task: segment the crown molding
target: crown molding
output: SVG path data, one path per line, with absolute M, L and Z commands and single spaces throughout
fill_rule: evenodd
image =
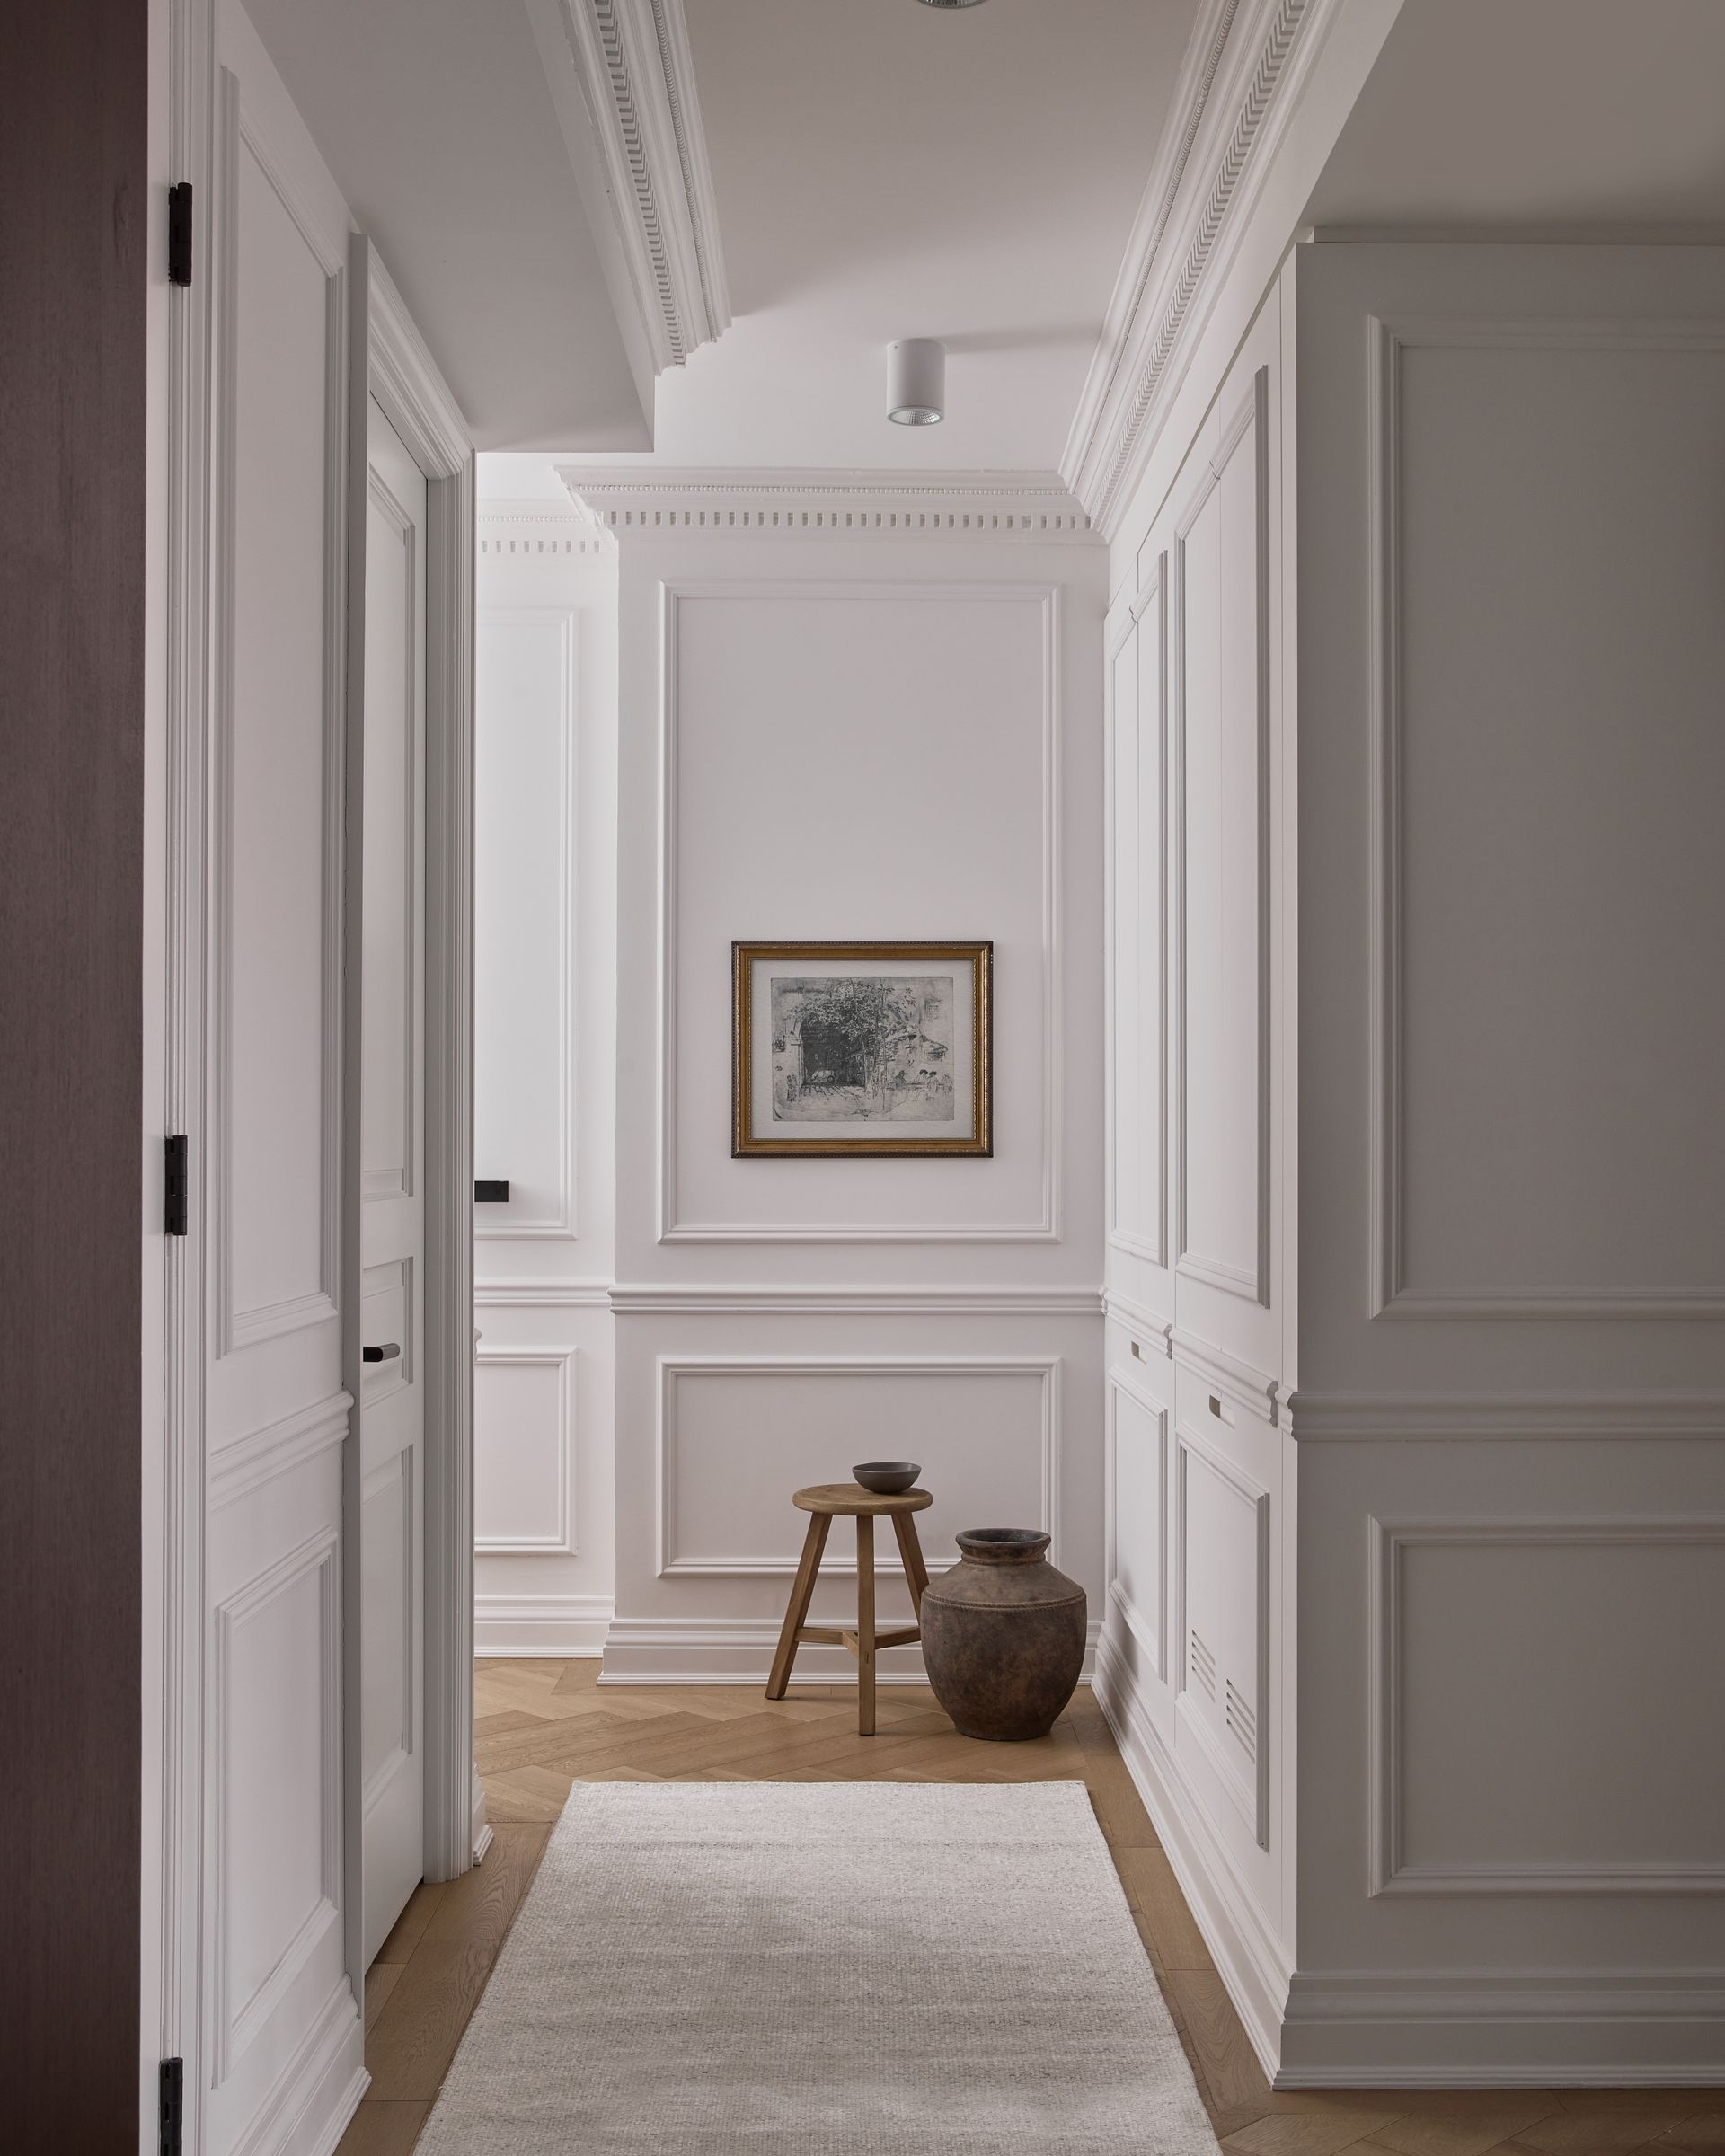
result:
M 731 319 L 713 192 L 682 0 L 526 0 L 559 119 L 625 336 L 652 375 L 684 363 L 693 351 L 720 337 Z
M 1171 112 L 1063 455 L 1061 474 L 1104 534 L 1111 534 L 1144 468 L 1213 290 L 1234 252 L 1232 243 L 1258 193 L 1258 181 L 1285 134 L 1309 68 L 1344 0 L 1203 0 L 1181 67 Z
M 1054 473 L 931 471 L 903 473 L 839 469 L 737 469 L 562 464 L 555 468 L 578 508 L 597 529 L 622 537 L 694 532 L 714 536 L 949 539 L 1047 543 L 1098 543 L 1084 508 Z
M 476 513 L 477 549 L 480 557 L 528 559 L 556 557 L 615 560 L 615 542 L 594 526 L 573 504 L 562 505 L 536 499 L 518 500 L 493 499 L 480 504 Z

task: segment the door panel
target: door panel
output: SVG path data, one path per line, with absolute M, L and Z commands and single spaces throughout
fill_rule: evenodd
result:
M 420 1372 L 423 1264 L 423 980 L 424 680 L 427 482 L 376 402 L 369 406 L 367 455 L 360 1103 L 362 1337 L 367 1345 L 395 1351 L 364 1367 L 360 1409 L 361 1724 L 365 1961 L 370 1963 L 423 1872 L 423 1410 Z
M 349 2087 L 360 2069 L 361 2024 L 346 1964 L 342 1809 L 342 1449 L 350 1418 L 341 1360 L 342 812 L 347 352 L 346 209 L 243 10 L 227 0 L 218 9 L 217 195 L 213 227 L 213 653 L 204 969 L 209 983 L 206 1209 L 209 1254 L 203 1394 L 207 1464 L 204 1859 L 208 2020 L 190 2140 L 209 2156 L 278 2143 L 309 2086 Z

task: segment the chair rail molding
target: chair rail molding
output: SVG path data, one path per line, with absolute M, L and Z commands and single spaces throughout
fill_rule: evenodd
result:
M 528 0 L 528 11 L 571 160 L 625 336 L 655 376 L 722 335 L 731 318 L 713 191 L 682 0 Z
M 764 1314 L 801 1315 L 1039 1315 L 1085 1318 L 1101 1315 L 1101 1289 L 1088 1285 L 987 1283 L 968 1286 L 914 1282 L 854 1285 L 842 1283 L 616 1283 L 603 1298 L 617 1316 L 650 1314 L 716 1315 Z M 518 1297 L 497 1295 L 489 1299 L 514 1301 Z
M 596 530 L 615 535 L 670 537 L 683 532 L 730 536 L 994 540 L 1027 543 L 1101 543 L 1084 508 L 1055 473 L 933 471 L 898 474 L 811 468 L 718 469 L 566 464 L 556 467 L 575 504 Z
M 1612 1443 L 1725 1439 L 1725 1394 L 1672 1391 L 1660 1392 L 1340 1394 L 1297 1392 L 1287 1400 L 1291 1433 L 1296 1443 L 1602 1442 Z
M 1189 41 L 1158 156 L 1147 183 L 1060 463 L 1061 475 L 1103 533 L 1111 536 L 1144 467 L 1277 148 L 1287 133 L 1318 54 L 1343 0 L 1203 0 Z

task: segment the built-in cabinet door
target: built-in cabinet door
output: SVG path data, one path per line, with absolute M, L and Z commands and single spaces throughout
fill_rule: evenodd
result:
M 341 1374 L 343 729 L 348 308 L 346 210 L 243 10 L 226 0 L 217 10 L 217 104 L 213 219 L 212 658 L 203 962 L 208 984 L 205 1144 L 205 1556 L 204 2026 L 187 2143 L 209 2156 L 280 2144 L 310 2090 L 349 2090 L 360 2072 L 361 2027 L 346 1963 L 343 1823 L 342 1461 L 351 1404 Z
M 424 1870 L 423 1625 L 424 925 L 424 744 L 427 482 L 375 400 L 368 414 L 366 538 L 360 1030 L 361 1392 L 359 1403 L 360 1746 L 365 1963 L 372 1961 Z

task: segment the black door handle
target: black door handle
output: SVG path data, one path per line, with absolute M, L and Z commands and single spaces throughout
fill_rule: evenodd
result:
M 375 1364 L 399 1357 L 402 1351 L 398 1343 L 386 1343 L 376 1346 L 362 1346 L 362 1362 L 368 1364 Z

